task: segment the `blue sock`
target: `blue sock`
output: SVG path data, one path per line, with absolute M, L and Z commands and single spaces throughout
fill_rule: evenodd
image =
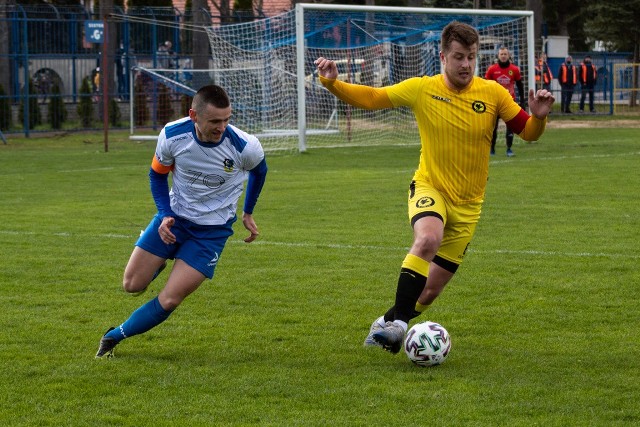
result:
M 156 297 L 134 311 L 126 321 L 118 327 L 106 334 L 106 336 L 114 339 L 119 342 L 124 339 L 147 331 L 158 325 L 168 318 L 172 311 L 168 311 L 164 310 Z

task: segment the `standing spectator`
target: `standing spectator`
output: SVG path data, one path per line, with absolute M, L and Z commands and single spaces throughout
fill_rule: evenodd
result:
M 123 43 L 120 43 L 118 51 L 117 51 L 115 60 L 117 83 L 117 95 L 120 99 L 124 99 L 126 92 L 126 85 L 127 71 L 124 64 L 125 62 L 125 56 L 126 54 L 124 50 Z
M 586 96 L 588 91 L 589 97 L 589 106 L 591 114 L 595 112 L 594 103 L 594 89 L 597 79 L 597 72 L 595 67 L 592 63 L 591 56 L 585 56 L 580 68 L 581 97 L 579 106 L 580 112 L 584 112 L 584 105 Z
M 92 70 L 91 79 L 91 83 L 92 89 L 94 93 L 99 93 L 100 74 L 101 56 L 100 53 L 96 59 L 96 67 Z
M 576 67 L 572 63 L 572 57 L 567 55 L 565 62 L 560 67 L 558 74 L 558 78 L 561 88 L 561 111 L 564 113 L 571 113 L 570 106 L 575 86 L 578 81 L 578 75 Z
M 160 44 L 158 48 L 156 53 L 159 66 L 164 69 L 168 69 L 172 67 L 172 56 L 173 58 L 172 43 L 169 41 L 165 41 L 164 43 Z
M 172 42 L 167 40 L 166 42 L 165 40 L 165 48 L 168 56 L 167 67 L 168 68 L 176 68 L 176 55 L 172 48 Z
M 550 87 L 553 76 L 551 70 L 548 65 L 547 61 L 547 57 L 545 53 L 541 53 L 540 57 L 537 62 L 535 69 L 535 78 L 537 87 L 546 89 L 547 91 L 551 91 L 551 87 Z
M 100 67 L 96 67 L 92 73 L 93 75 L 92 80 L 92 84 L 93 92 L 97 94 L 100 90 Z
M 501 46 L 499 49 L 497 62 L 490 66 L 485 73 L 485 79 L 490 80 L 494 80 L 509 91 L 512 98 L 516 100 L 514 85 L 518 87 L 518 98 L 519 104 L 523 110 L 527 108 L 524 99 L 524 88 L 519 67 L 510 62 L 510 53 L 507 47 Z M 512 150 L 512 145 L 514 137 L 513 131 L 508 126 L 506 129 L 506 145 L 507 149 L 506 154 L 509 157 L 515 156 Z M 495 148 L 497 137 L 499 120 L 499 116 L 496 120 L 492 138 L 490 154 L 495 156 Z

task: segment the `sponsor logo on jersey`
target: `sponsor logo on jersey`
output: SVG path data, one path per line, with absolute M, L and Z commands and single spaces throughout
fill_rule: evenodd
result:
M 432 98 L 439 101 L 450 102 L 451 102 L 451 100 L 447 98 L 436 95 L 432 95 Z
M 209 188 L 214 189 L 216 189 L 222 186 L 225 182 L 225 178 L 219 175 L 215 174 L 210 174 L 203 177 L 203 184 Z
M 183 135 L 183 136 L 178 137 L 172 140 L 174 142 L 178 142 L 189 138 L 191 137 L 187 135 Z
M 486 112 L 486 106 L 484 102 L 480 101 L 473 101 L 471 106 L 474 112 L 481 114 Z
M 499 77 L 496 80 L 499 84 L 506 88 L 508 88 L 511 83 L 512 79 L 509 77 L 503 75 Z

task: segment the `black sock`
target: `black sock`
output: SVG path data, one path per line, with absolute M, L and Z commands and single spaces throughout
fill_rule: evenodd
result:
M 400 320 L 407 323 L 415 317 L 415 305 L 425 286 L 427 278 L 412 270 L 407 268 L 402 268 L 399 277 L 396 293 L 395 306 L 392 308 L 394 312 L 392 320 Z M 385 321 L 387 321 L 387 316 L 389 310 L 385 316 Z
M 393 321 L 395 317 L 395 305 L 394 305 L 385 313 L 384 317 L 384 321 L 386 322 Z
M 395 305 L 394 305 L 386 312 L 384 316 L 384 320 L 385 322 L 392 321 L 395 319 Z M 411 319 L 412 319 L 416 318 L 422 314 L 421 312 L 414 309 L 411 314 Z

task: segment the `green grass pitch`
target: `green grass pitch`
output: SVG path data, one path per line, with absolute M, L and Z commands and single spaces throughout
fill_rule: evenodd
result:
M 246 232 L 238 221 L 212 281 L 205 282 L 163 325 L 118 345 L 114 360 L 94 360 L 100 336 L 157 293 L 167 276 L 165 271 L 143 297 L 132 298 L 121 291 L 121 276 L 136 238 L 154 213 L 147 175 L 155 143 L 130 143 L 124 135 L 112 135 L 108 154 L 102 148 L 102 134 L 9 139 L 0 149 L 0 303 L 0 358 L 3 368 L 0 384 L 0 424 L 8 426 L 395 426 L 425 425 L 464 426 L 624 426 L 640 424 L 640 268 L 640 141 L 637 128 L 592 128 L 588 129 L 549 129 L 539 143 L 515 143 L 516 157 L 493 156 L 483 214 L 465 262 L 444 293 L 421 319 L 437 321 L 448 329 L 454 346 L 445 364 L 435 368 L 415 368 L 405 356 L 361 347 L 370 323 L 392 303 L 398 271 L 412 237 L 406 213 L 406 190 L 418 160 L 419 146 L 409 145 L 310 149 L 306 154 L 270 155 L 268 179 L 254 214 L 262 236 L 250 246 L 242 242 Z

